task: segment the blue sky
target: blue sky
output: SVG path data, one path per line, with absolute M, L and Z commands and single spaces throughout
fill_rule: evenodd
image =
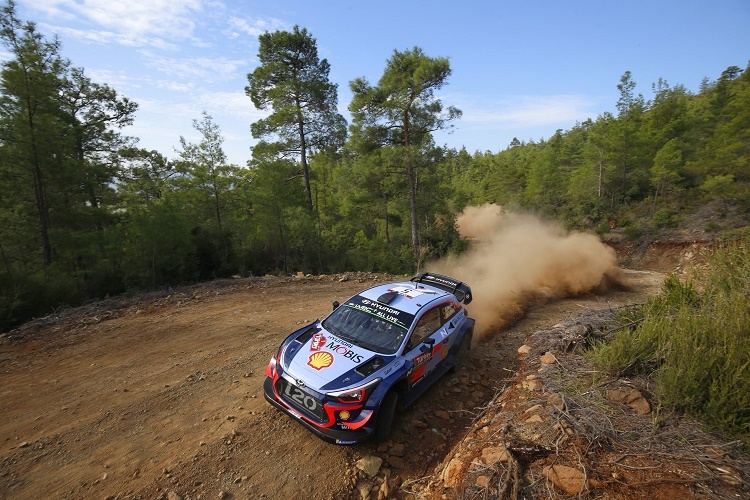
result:
M 200 139 L 192 124 L 205 109 L 219 126 L 225 139 L 224 148 L 231 163 L 244 166 L 251 154 L 250 124 L 263 116 L 244 93 L 246 77 L 257 66 L 258 36 L 266 31 L 303 26 L 316 38 L 320 56 L 331 63 L 330 79 L 339 86 L 339 111 L 350 121 L 347 107 L 351 99 L 348 83 L 361 75 L 376 84 L 392 52 L 419 46 L 430 56 L 449 57 L 453 73 L 440 95 L 445 105 L 453 105 L 464 111 L 452 134 L 437 133 L 437 144 L 474 151 L 501 151 L 514 138 L 537 141 L 607 111 L 615 111 L 619 79 L 628 69 L 637 85 L 636 91 L 650 99 L 651 85 L 661 77 L 696 92 L 704 76 L 715 81 L 728 66 L 746 67 L 750 58 L 750 1 L 636 0 L 630 2 L 558 0 L 505 1 L 382 0 L 377 2 L 289 0 L 16 0 L 20 18 L 35 21 L 43 34 L 60 36 L 63 55 L 97 82 L 105 83 L 141 105 L 134 122 L 124 133 L 140 138 L 140 146 L 175 158 L 180 136 L 194 143 Z

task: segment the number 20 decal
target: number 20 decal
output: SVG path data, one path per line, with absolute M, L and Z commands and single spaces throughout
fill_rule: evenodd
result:
M 313 397 L 305 395 L 302 391 L 295 387 L 290 384 L 285 384 L 284 394 L 300 405 L 312 411 L 317 407 L 317 401 Z

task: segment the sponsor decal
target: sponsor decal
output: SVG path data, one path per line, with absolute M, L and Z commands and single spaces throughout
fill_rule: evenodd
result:
M 388 290 L 390 292 L 395 292 L 407 298 L 412 299 L 418 297 L 424 293 L 425 291 L 417 289 L 404 286 L 398 286 Z
M 353 361 L 353 362 L 357 364 L 361 363 L 363 359 L 362 355 L 358 354 L 351 348 L 351 344 L 347 345 L 340 344 L 333 341 L 328 343 L 325 347 L 333 352 Z
M 430 360 L 432 356 L 432 352 L 426 352 L 415 357 L 413 361 L 414 365 L 413 369 L 415 369 L 415 370 L 423 365 L 428 361 Z
M 337 344 L 340 344 L 350 348 L 353 348 L 353 344 L 350 343 L 344 340 L 338 338 L 331 335 L 330 339 Z
M 443 341 L 441 341 L 433 347 L 432 352 L 433 355 L 437 354 L 440 350 L 444 344 Z
M 307 364 L 311 367 L 319 371 L 332 365 L 334 360 L 333 356 L 330 352 L 321 351 L 311 354 Z
M 355 444 L 359 441 L 355 440 L 345 440 L 337 439 L 336 442 L 338 444 L 346 445 L 351 444 Z
M 326 340 L 325 336 L 319 333 L 315 333 L 312 337 L 310 347 L 310 351 L 319 351 L 321 347 L 325 344 Z
M 356 296 L 347 302 L 345 306 L 370 314 L 407 330 L 414 320 L 414 315 L 399 310 L 359 296 Z
M 447 286 L 454 287 L 454 288 L 458 286 L 458 282 L 440 277 L 432 274 L 428 274 L 425 278 L 425 281 L 429 283 L 431 281 L 435 283 L 439 283 Z
M 288 383 L 284 384 L 283 394 L 289 399 L 295 402 L 298 406 L 314 412 L 318 409 L 318 401 L 312 397 L 306 394 L 298 388 Z M 304 387 L 303 383 L 300 387 Z M 300 416 L 295 413 L 300 418 L 302 417 Z
M 408 375 L 411 384 L 415 384 L 424 379 L 424 373 L 426 369 L 424 365 L 416 369 L 414 368 L 410 369 L 407 375 Z
M 350 418 L 350 414 L 348 411 L 344 410 L 344 411 L 339 412 L 339 418 L 342 420 L 347 420 Z

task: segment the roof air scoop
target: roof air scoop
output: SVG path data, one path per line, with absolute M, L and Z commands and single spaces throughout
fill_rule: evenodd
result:
M 389 304 L 394 300 L 394 298 L 398 296 L 398 292 L 390 291 L 383 294 L 377 298 L 378 303 Z

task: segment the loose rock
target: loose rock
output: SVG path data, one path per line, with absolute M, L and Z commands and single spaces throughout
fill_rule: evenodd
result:
M 571 495 L 576 494 L 582 491 L 586 481 L 586 477 L 584 473 L 574 468 L 562 465 L 546 466 L 543 473 L 553 484 L 566 493 Z
M 356 468 L 363 471 L 368 477 L 374 477 L 379 471 L 383 461 L 380 457 L 370 455 L 363 458 L 359 460 L 354 464 Z
M 490 446 L 482 450 L 482 458 L 485 464 L 492 465 L 498 462 L 504 463 L 509 461 L 509 455 L 506 448 L 503 445 L 502 447 Z
M 483 488 L 487 488 L 489 484 L 489 478 L 486 476 L 482 475 L 477 478 L 475 483 L 477 487 Z
M 393 456 L 399 457 L 403 457 L 406 453 L 406 450 L 404 444 L 400 443 L 398 443 L 393 446 L 389 451 L 389 453 Z
M 552 353 L 548 351 L 543 355 L 540 359 L 543 364 L 553 364 L 557 362 L 556 358 Z
M 446 487 L 454 487 L 461 482 L 463 472 L 466 467 L 466 465 L 463 460 L 458 457 L 454 457 L 448 464 L 444 470 L 442 476 L 443 482 Z

